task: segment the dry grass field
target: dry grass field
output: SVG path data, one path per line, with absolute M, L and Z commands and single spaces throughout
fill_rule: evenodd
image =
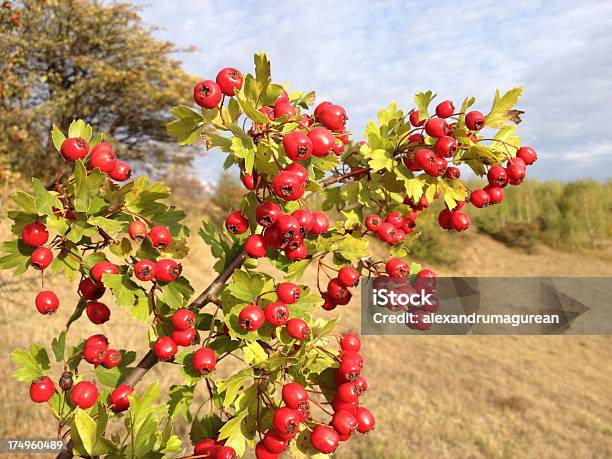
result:
M 368 337 L 364 339 L 365 375 L 371 385 L 364 402 L 377 416 L 377 429 L 339 449 L 338 458 L 597 458 L 612 457 L 612 337 L 498 337 L 474 336 L 473 337 Z M 9 272 L 0 272 L 0 337 L 2 352 L 0 358 L 0 437 L 54 436 L 56 427 L 47 409 L 29 403 L 26 385 L 13 382 L 9 377 L 13 370 L 8 351 L 35 341 L 47 344 L 57 335 L 69 313 L 69 299 L 77 298 L 65 281 L 50 277 L 47 284 L 57 291 L 65 304 L 54 317 L 41 317 L 32 303 L 37 286 L 34 274 L 14 281 Z M 577 275 L 612 276 L 612 262 L 609 258 L 563 253 L 541 247 L 530 255 L 509 248 L 478 234 L 461 234 L 465 254 L 455 268 L 433 267 L 442 275 L 524 275 L 527 269 L 530 275 Z M 126 312 L 116 307 L 109 322 L 99 328 L 82 319 L 78 329 L 79 336 L 69 336 L 70 344 L 95 332 L 104 332 L 114 344 L 143 353 L 147 327 L 130 318 Z M 213 275 L 207 250 L 198 237 L 193 236 L 190 259 L 205 260 L 196 265 L 186 261 L 186 273 L 197 290 L 204 288 Z M 342 310 L 341 331 L 357 330 L 359 325 L 358 296 Z M 158 365 L 141 385 L 158 378 L 165 385 L 182 382 L 178 372 L 169 365 Z M 0 235 L 8 233 L 5 219 L 0 225 Z M 178 429 L 185 436 L 186 427 Z M 311 272 L 307 281 L 315 279 Z

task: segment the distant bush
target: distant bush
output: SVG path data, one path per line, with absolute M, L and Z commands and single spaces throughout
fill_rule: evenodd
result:
M 519 187 L 505 187 L 506 196 L 503 206 L 491 206 L 483 210 L 470 208 L 470 216 L 481 231 L 509 245 L 529 248 L 538 242 L 557 248 L 588 248 L 595 249 L 608 243 L 612 233 L 612 181 L 602 182 L 586 179 L 568 183 L 532 180 Z

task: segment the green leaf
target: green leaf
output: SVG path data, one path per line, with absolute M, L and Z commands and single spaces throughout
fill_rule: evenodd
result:
M 102 280 L 104 284 L 107 288 L 110 288 L 116 300 L 117 304 L 124 307 L 130 307 L 135 303 L 137 291 L 140 291 L 143 295 L 145 291 L 131 280 L 128 274 L 104 274 Z
M 428 111 L 429 105 L 433 99 L 436 95 L 431 91 L 421 92 L 416 94 L 414 100 L 416 105 L 419 112 L 419 121 L 429 117 L 429 113 Z
M 170 122 L 166 125 L 166 129 L 169 134 L 177 139 L 177 143 L 181 145 L 190 145 L 196 142 L 200 137 L 202 133 L 204 125 L 204 119 L 201 114 L 186 106 L 180 106 L 172 108 L 171 112 L 177 119 Z
M 41 346 L 37 344 L 32 344 L 28 350 L 22 349 L 16 349 L 11 354 L 11 360 L 18 367 L 12 375 L 12 377 L 18 381 L 25 382 L 30 382 L 38 377 L 46 374 L 46 370 L 50 368 L 49 364 L 50 364 L 46 350 Z
M 234 297 L 247 302 L 253 301 L 263 292 L 267 290 L 271 290 L 273 284 L 270 280 L 265 278 L 263 274 L 253 273 L 249 273 L 245 271 L 236 271 L 232 277 L 232 281 L 228 286 L 228 290 Z
M 305 271 L 309 265 L 311 261 L 310 259 L 301 260 L 296 262 L 291 263 L 288 270 L 287 275 L 285 278 L 288 281 L 299 279 L 303 276 Z
M 91 456 L 105 454 L 109 452 L 109 450 L 105 443 L 100 441 L 101 434 L 103 433 L 106 422 L 102 423 L 100 419 L 98 419 L 98 423 L 104 427 L 100 429 L 94 420 L 89 415 L 86 411 L 77 408 L 73 423 L 74 428 L 78 434 L 81 445 L 86 453 Z M 102 429 L 102 433 L 98 431 Z
M 170 400 L 168 401 L 169 409 L 169 413 L 172 418 L 176 418 L 180 413 L 188 423 L 192 423 L 192 417 L 189 411 L 189 408 L 193 400 L 193 397 L 195 386 L 177 385 L 172 385 L 169 389 Z
M 185 277 L 181 276 L 174 281 L 159 287 L 162 292 L 161 299 L 172 309 L 178 309 L 184 306 L 193 294 L 194 290 L 189 283 L 189 282 Z
M 63 143 L 66 138 L 65 136 L 59 128 L 55 125 L 53 125 L 51 133 L 52 141 L 54 146 L 58 152 L 61 150 L 61 147 Z
M 52 344 L 52 349 L 57 362 L 62 362 L 64 358 L 65 346 L 66 331 L 65 330 L 60 333 L 58 337 L 53 339 Z
M 30 214 L 37 214 L 36 199 L 32 196 L 22 191 L 19 191 L 10 198 L 26 212 Z
M 247 98 L 245 94 L 245 90 L 244 86 L 241 90 L 236 93 L 235 97 L 244 113 L 248 117 L 253 121 L 257 123 L 264 124 L 269 124 L 270 122 L 267 116 L 260 112 Z
M 244 360 L 248 365 L 257 364 L 262 362 L 266 360 L 268 356 L 263 347 L 259 343 L 255 342 L 247 342 L 243 348 Z
M 507 91 L 503 96 L 499 97 L 499 90 L 496 91 L 496 95 L 490 111 L 486 116 L 486 126 L 496 128 L 500 128 L 510 122 L 515 122 L 513 119 L 513 115 L 510 111 L 517 102 L 522 94 L 522 87 L 518 86 Z
M 63 209 L 63 206 L 59 199 L 52 193 L 46 190 L 45 188 L 37 178 L 33 178 L 32 181 L 36 199 L 36 206 L 37 210 L 40 215 L 48 215 L 53 216 L 54 212 L 52 208 Z
M 97 168 L 92 171 L 88 174 L 85 166 L 82 161 L 76 161 L 74 168 L 74 178 L 75 182 L 74 199 L 74 205 L 76 212 L 93 214 L 93 205 L 99 212 L 100 189 L 106 180 L 106 176 Z
M 127 222 L 120 221 L 100 216 L 95 216 L 90 218 L 86 221 L 92 225 L 102 229 L 108 233 L 115 233 L 124 232 L 127 228 Z
M 390 171 L 394 169 L 396 165 L 396 161 L 391 153 L 385 150 L 381 149 L 377 149 L 366 153 L 364 156 L 368 159 L 368 164 L 374 172 L 379 171 L 384 169 Z
M 2 251 L 5 255 L 0 258 L 0 269 L 11 269 L 15 268 L 14 276 L 18 276 L 24 273 L 30 265 L 30 256 L 33 250 L 32 248 L 25 245 L 21 239 L 17 240 L 3 242 L 0 247 Z
M 217 388 L 219 393 L 224 392 L 223 407 L 228 408 L 232 405 L 236 398 L 241 387 L 247 380 L 253 376 L 253 371 L 251 368 L 247 368 L 233 375 L 225 381 L 217 381 Z

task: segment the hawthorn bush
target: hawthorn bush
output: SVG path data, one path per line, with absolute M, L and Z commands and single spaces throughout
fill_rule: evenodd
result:
M 271 82 L 270 64 L 264 54 L 255 55 L 255 75 L 224 68 L 215 79 L 198 82 L 193 99 L 202 108 L 174 107 L 168 130 L 182 146 L 200 141 L 227 154 L 225 167 L 238 166 L 246 190 L 241 206 L 228 213 L 223 230 L 204 221 L 199 231 L 215 258 L 216 278 L 199 296 L 181 272 L 180 260 L 187 256 L 188 229 L 181 223 L 184 213 L 164 203 L 171 190 L 142 176 L 130 182 L 130 165 L 117 159 L 113 148 L 82 120 L 74 121 L 66 134 L 55 127 L 50 137 L 70 172 L 58 171 L 58 179 L 48 188 L 34 177 L 32 194 L 18 190 L 13 199 L 19 209 L 8 212 L 15 238 L 4 243 L 0 266 L 22 275 L 28 268 L 41 271 L 41 288 L 34 305 L 45 316 L 67 306 L 73 314 L 50 346 L 61 373 L 49 375 L 50 357 L 40 343 L 12 352 L 16 380 L 29 384 L 32 402 L 46 403 L 58 421 L 58 437 L 70 440 L 59 457 L 86 456 L 127 457 L 173 457 L 189 454 L 173 431 L 174 422 L 190 422 L 195 457 L 233 458 L 254 447 L 257 458 L 275 458 L 286 450 L 294 457 L 325 457 L 356 433 L 367 433 L 376 425 L 372 414 L 362 403 L 367 386 L 359 336 L 334 333 L 338 321 L 317 317 L 318 308 L 329 310 L 348 303 L 361 277 L 432 279 L 436 273 L 405 261 L 410 240 L 416 236 L 418 215 L 437 197 L 446 203 L 438 218 L 441 228 L 463 232 L 471 223 L 462 209 L 468 198 L 476 208 L 501 202 L 506 184 L 518 185 L 536 156 L 533 148 L 521 147 L 515 134 L 520 112 L 512 109 L 522 92 L 519 87 L 495 96 L 488 115 L 471 110 L 475 98 L 466 98 L 458 110 L 448 99 L 429 111 L 434 95 L 431 91 L 415 95 L 416 108 L 404 113 L 393 103 L 367 125 L 363 141 L 354 142 L 345 128 L 346 114 L 341 106 L 323 101 L 308 115 L 315 93 L 287 92 Z M 100 334 L 84 337 L 77 332 L 83 313 L 96 325 L 112 319 L 112 302 L 149 326 L 149 352 L 135 365 L 136 354 Z M 160 404 L 160 384 L 137 387 L 144 374 L 157 363 L 180 372 L 185 384 L 172 386 Z M 62 274 L 75 283 L 76 298 L 60 298 L 44 283 L 46 273 Z M 490 180 L 487 188 L 469 191 L 459 178 L 461 164 Z M 198 386 L 210 395 L 210 413 L 194 417 L 189 408 Z M 244 362 L 242 368 L 226 379 L 216 377 L 215 370 L 230 353 Z M 367 245 L 376 238 L 390 247 L 381 259 L 371 255 Z M 299 283 L 307 267 L 317 269 L 317 285 Z M 323 211 L 310 211 L 305 197 L 317 192 Z M 274 277 L 257 268 L 263 259 L 278 271 Z M 325 211 L 332 211 L 342 219 L 330 223 Z

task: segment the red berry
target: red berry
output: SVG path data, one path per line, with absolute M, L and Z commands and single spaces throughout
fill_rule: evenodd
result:
M 354 267 L 350 266 L 344 266 L 339 270 L 338 275 L 338 279 L 341 283 L 347 287 L 353 287 L 358 284 L 359 280 L 359 273 Z
M 245 244 L 245 250 L 249 256 L 255 258 L 259 258 L 265 256 L 266 252 L 266 243 L 263 236 L 255 234 L 248 237 Z
M 312 142 L 313 148 L 312 155 L 319 157 L 323 157 L 328 154 L 335 144 L 335 139 L 331 131 L 324 127 L 317 127 L 310 130 L 308 136 Z
M 266 106 L 262 106 L 264 107 L 259 108 L 259 111 L 265 115 L 269 120 L 274 120 L 274 110 L 272 107 Z
M 475 111 L 470 111 L 465 117 L 465 124 L 468 129 L 473 131 L 477 131 L 481 129 L 485 126 L 486 122 L 486 118 L 481 112 Z
M 93 346 L 100 347 L 106 350 L 108 345 L 108 341 L 106 337 L 104 335 L 100 334 L 96 334 L 89 337 L 85 342 L 85 347 L 89 346 Z
M 460 169 L 456 167 L 452 166 L 447 168 L 444 174 L 445 177 L 450 180 L 456 180 L 460 178 L 461 174 Z
M 286 238 L 292 238 L 300 234 L 300 224 L 298 220 L 294 216 L 290 215 L 280 215 L 275 224 L 276 228 L 280 231 L 281 235 Z
M 180 276 L 182 270 L 182 266 L 174 260 L 170 259 L 161 259 L 156 262 L 156 268 L 155 279 L 160 282 L 168 283 L 173 281 Z
M 356 391 L 359 396 L 363 395 L 367 390 L 368 387 L 366 379 L 362 376 L 358 376 L 353 382 Z
M 273 429 L 266 432 L 263 440 L 263 444 L 266 450 L 274 454 L 279 454 L 283 452 L 287 449 L 288 445 L 287 441 L 276 431 Z
M 30 397 L 33 402 L 38 403 L 43 403 L 48 401 L 52 397 L 55 392 L 55 388 L 53 383 L 51 379 L 47 376 L 40 376 L 31 382 L 30 389 Z
M 450 100 L 445 100 L 437 105 L 435 111 L 436 111 L 436 115 L 440 118 L 447 118 L 454 114 L 455 108 L 453 102 Z
M 215 456 L 216 450 L 213 448 L 217 447 L 217 442 L 213 439 L 205 439 L 197 442 L 194 448 L 194 455 L 201 456 L 205 458 L 213 459 Z
M 507 174 L 510 181 L 520 183 L 524 178 L 526 174 L 526 165 L 525 161 L 520 158 L 513 158 L 508 160 L 506 168 Z
M 134 389 L 130 386 L 126 384 L 122 384 L 113 390 L 110 396 L 110 401 L 111 409 L 116 412 L 122 412 L 128 409 L 130 404 L 128 396 L 133 393 Z
M 294 318 L 287 321 L 286 328 L 288 335 L 297 340 L 303 340 L 307 339 L 310 335 L 310 330 L 308 326 L 304 320 L 298 318 Z
M 287 407 L 280 407 L 274 414 L 272 424 L 277 431 L 283 435 L 290 435 L 292 436 L 298 433 L 299 423 L 299 413 L 294 409 Z
M 345 285 L 340 282 L 338 278 L 334 278 L 329 281 L 327 288 L 327 292 L 333 300 L 339 304 L 343 304 L 347 297 L 350 297 L 350 293 Z
M 179 330 L 185 330 L 189 328 L 193 328 L 195 324 L 196 320 L 196 316 L 194 312 L 187 309 L 182 308 L 177 310 L 173 313 L 172 320 L 173 325 L 174 329 Z
M 516 157 L 522 159 L 525 163 L 527 165 L 532 165 L 537 159 L 537 154 L 535 150 L 533 148 L 525 146 L 518 149 L 517 154 L 516 152 Z
M 219 447 L 216 451 L 215 455 L 215 459 L 237 459 L 238 455 L 237 457 L 235 450 L 231 447 L 227 446 L 222 445 L 224 446 L 219 446 Z
M 30 261 L 33 268 L 39 270 L 44 270 L 50 265 L 53 260 L 53 254 L 49 248 L 45 247 L 37 247 L 32 253 L 30 257 Z
M 328 129 L 335 132 L 342 132 L 344 129 L 347 120 L 346 113 L 343 107 L 336 105 L 330 104 L 323 108 L 317 116 L 317 120 L 324 126 Z
M 403 278 L 408 276 L 410 268 L 408 264 L 404 261 L 399 258 L 392 258 L 386 262 L 385 270 L 390 277 L 399 278 Z
M 152 245 L 157 248 L 163 249 L 171 245 L 172 241 L 172 236 L 168 228 L 161 226 L 153 226 L 150 230 L 148 235 Z
M 303 182 L 307 181 L 309 176 L 307 171 L 301 164 L 297 163 L 293 163 L 289 165 L 284 169 L 284 170 L 295 174 L 301 182 Z
M 283 236 L 276 226 L 272 226 L 265 229 L 263 234 L 263 238 L 266 246 L 270 246 L 276 249 L 282 249 L 287 246 L 290 241 L 288 238 L 283 237 Z
M 249 332 L 254 331 L 260 328 L 263 324 L 265 320 L 265 316 L 264 312 L 261 307 L 254 304 L 250 304 L 241 310 L 238 318 L 240 327 L 245 331 Z
M 130 165 L 124 162 L 120 161 L 116 161 L 112 170 L 109 174 L 112 179 L 120 182 L 128 180 L 131 176 L 132 171 Z
M 432 167 L 436 165 L 435 155 L 433 151 L 426 149 L 420 149 L 415 152 L 414 159 L 415 164 L 421 169 L 427 169 Z
M 311 234 L 316 235 L 323 234 L 327 232 L 329 228 L 329 221 L 325 213 L 321 212 L 312 212 L 313 222 L 310 232 Z
M 375 425 L 375 420 L 373 414 L 367 408 L 363 407 L 358 407 L 355 417 L 357 421 L 358 425 L 357 426 L 357 430 L 361 433 L 366 433 L 373 429 Z
M 234 68 L 224 68 L 217 74 L 216 81 L 222 93 L 229 97 L 234 96 L 236 92 L 240 90 L 243 84 L 244 78 L 240 71 Z
M 144 281 L 150 281 L 154 279 L 157 271 L 157 264 L 149 259 L 141 260 L 134 264 L 134 273 L 137 279 Z
M 485 207 L 489 204 L 490 200 L 489 194 L 483 189 L 479 189 L 471 192 L 470 197 L 470 202 L 476 207 L 481 208 Z
M 421 279 L 422 278 L 433 278 L 437 277 L 436 273 L 433 271 L 429 269 L 421 269 L 417 274 L 417 278 Z
M 358 336 L 353 334 L 348 333 L 343 335 L 340 341 L 340 346 L 342 350 L 349 351 L 359 352 L 361 346 L 361 342 Z
M 291 215 L 296 218 L 300 226 L 299 232 L 302 237 L 306 236 L 306 233 L 310 232 L 314 223 L 314 219 L 311 211 L 307 209 L 299 209 L 294 211 Z
M 280 302 L 270 302 L 265 306 L 264 311 L 265 318 L 267 322 L 274 326 L 280 326 L 285 325 L 289 318 L 289 310 L 285 304 Z
M 296 114 L 296 110 L 294 106 L 287 102 L 281 102 L 277 101 L 274 106 L 274 119 L 279 118 L 283 116 L 294 117 Z
M 202 107 L 210 109 L 217 107 L 221 101 L 222 95 L 221 89 L 217 83 L 211 80 L 204 80 L 197 83 L 194 89 L 194 100 L 196 104 Z
M 107 350 L 107 343 L 101 344 L 85 344 L 83 351 L 83 357 L 87 362 L 95 365 L 96 366 L 102 363 L 106 354 Z
M 386 218 L 386 222 L 391 224 L 397 228 L 401 227 L 403 223 L 402 215 L 398 212 L 392 212 L 388 214 Z
M 89 160 L 89 164 L 92 169 L 97 168 L 103 173 L 110 174 L 114 168 L 117 160 L 113 150 L 112 146 L 106 143 L 98 143 L 93 148 Z
M 193 366 L 197 373 L 204 376 L 215 370 L 217 360 L 215 352 L 211 348 L 205 347 L 199 349 L 194 353 L 193 358 Z
M 289 247 L 285 248 L 285 254 L 289 260 L 294 261 L 298 260 L 302 260 L 306 258 L 307 252 L 306 246 L 303 241 L 298 243 L 296 247 Z
M 490 200 L 490 204 L 497 204 L 503 201 L 504 197 L 504 192 L 503 188 L 496 186 L 489 185 L 484 188 L 484 190 L 488 193 Z
M 390 243 L 394 243 L 397 233 L 398 229 L 391 224 L 386 222 L 381 222 L 376 230 L 376 232 L 378 237 L 385 242 Z
M 284 384 L 282 391 L 282 398 L 286 406 L 292 409 L 296 409 L 297 410 L 299 406 L 305 403 L 308 403 L 308 394 L 302 385 L 298 383 L 294 382 L 292 383 Z
M 314 117 L 318 120 L 319 115 L 323 112 L 322 111 L 328 107 L 333 105 L 331 102 L 327 101 L 322 101 L 322 102 L 318 104 L 314 111 Z
M 469 227 L 471 223 L 469 217 L 465 213 L 458 211 L 454 211 L 451 215 L 450 221 L 453 229 L 460 232 L 465 230 Z
M 445 120 L 441 118 L 429 118 L 425 124 L 425 129 L 427 133 L 430 137 L 436 138 L 440 138 L 446 135 L 448 130 L 448 126 Z
M 313 146 L 311 139 L 303 131 L 295 131 L 286 135 L 283 139 L 283 146 L 286 156 L 295 161 L 302 161 L 308 158 L 312 154 Z
M 303 195 L 304 189 L 304 185 L 300 181 L 297 175 L 291 172 L 285 171 L 281 171 L 273 178 L 271 183 L 276 196 L 284 200 L 288 201 L 297 199 Z
M 182 330 L 173 330 L 171 336 L 172 340 L 176 343 L 177 346 L 187 347 L 191 346 L 197 342 L 199 338 L 197 336 L 197 331 L 192 327 Z
M 39 247 L 43 245 L 48 241 L 49 235 L 45 225 L 39 222 L 31 222 L 23 227 L 21 234 L 21 238 L 26 245 L 33 247 Z
M 89 152 L 89 145 L 85 139 L 74 137 L 72 138 L 66 138 L 63 142 L 60 149 L 60 153 L 66 161 L 74 161 L 82 159 L 86 157 Z
M 265 438 L 264 437 L 264 441 L 258 442 L 255 447 L 255 455 L 256 459 L 279 459 L 279 454 L 273 452 L 266 447 L 264 442 Z M 285 447 L 283 451 L 287 448 Z
M 343 403 L 354 403 L 359 401 L 359 397 L 354 386 L 353 382 L 341 383 L 337 388 L 335 396 L 337 400 Z
M 120 351 L 115 349 L 108 349 L 105 354 L 104 358 L 102 362 L 102 365 L 107 368 L 112 368 L 117 366 L 121 363 L 122 359 L 122 355 Z
M 317 425 L 313 430 L 310 438 L 311 444 L 317 451 L 326 454 L 330 454 L 334 452 L 338 446 L 339 442 L 339 436 L 337 432 L 329 426 Z
M 452 157 L 456 154 L 458 147 L 458 142 L 455 138 L 448 136 L 443 136 L 437 140 L 434 147 L 435 153 L 439 156 L 447 158 Z
M 294 304 L 299 300 L 300 296 L 300 288 L 296 284 L 289 282 L 284 282 L 279 284 L 276 288 L 276 292 L 278 299 L 282 302 L 286 304 Z
M 147 236 L 147 226 L 144 222 L 137 220 L 130 222 L 128 229 L 128 234 L 132 240 L 140 241 L 144 240 Z
M 86 313 L 91 322 L 97 325 L 104 323 L 109 320 L 111 312 L 109 308 L 105 304 L 98 302 L 89 302 L 86 307 Z
M 48 291 L 42 291 L 38 293 L 35 300 L 35 304 L 38 311 L 42 314 L 51 314 L 55 312 L 59 307 L 59 300 L 56 294 L 52 291 L 46 290 Z
M 268 201 L 262 203 L 257 206 L 256 211 L 256 220 L 261 226 L 268 227 L 272 226 L 282 214 L 282 210 L 279 205 L 273 202 Z
M 167 336 L 159 336 L 154 345 L 154 351 L 159 360 L 164 361 L 169 361 L 173 359 L 177 353 L 178 349 L 177 345 L 171 337 Z
M 356 360 L 348 359 L 342 361 L 339 366 L 337 370 L 338 375 L 343 381 L 347 382 L 351 382 L 355 380 L 361 373 L 361 366 Z
M 341 435 L 350 436 L 357 427 L 358 423 L 353 414 L 348 411 L 342 410 L 335 413 L 332 419 L 331 425 L 338 434 Z
M 419 111 L 416 110 L 412 112 L 411 111 L 409 119 L 411 124 L 415 127 L 420 127 L 424 125 L 426 120 L 427 119 L 423 119 L 419 121 L 419 117 L 420 115 Z
M 489 170 L 487 174 L 488 181 L 491 185 L 500 187 L 504 187 L 508 182 L 508 175 L 506 169 L 499 165 L 493 165 Z
M 97 388 L 94 383 L 87 381 L 81 381 L 74 386 L 71 391 L 70 397 L 72 404 L 82 409 L 87 409 L 91 407 L 96 403 L 99 393 Z
M 356 413 L 358 407 L 358 403 L 345 403 L 341 402 L 334 398 L 332 398 L 331 406 L 334 411 L 335 412 L 344 411 L 342 410 L 347 411 L 352 414 Z
M 247 231 L 249 227 L 249 222 L 242 214 L 239 210 L 234 210 L 236 211 L 231 212 L 226 219 L 225 224 L 227 231 L 233 234 L 241 234 Z
M 424 140 L 424 136 L 420 133 L 414 133 L 408 136 L 408 140 L 409 144 L 423 144 L 425 139 Z
M 374 214 L 371 215 L 368 215 L 365 220 L 365 225 L 368 230 L 372 231 L 376 231 L 382 222 L 381 216 Z
M 95 263 L 91 271 L 91 275 L 93 279 L 97 282 L 101 282 L 103 274 L 118 274 L 119 272 L 118 267 L 112 263 L 105 260 Z
M 242 173 L 241 178 L 243 184 L 248 190 L 252 190 L 255 189 L 256 181 L 255 176 L 252 174 Z

